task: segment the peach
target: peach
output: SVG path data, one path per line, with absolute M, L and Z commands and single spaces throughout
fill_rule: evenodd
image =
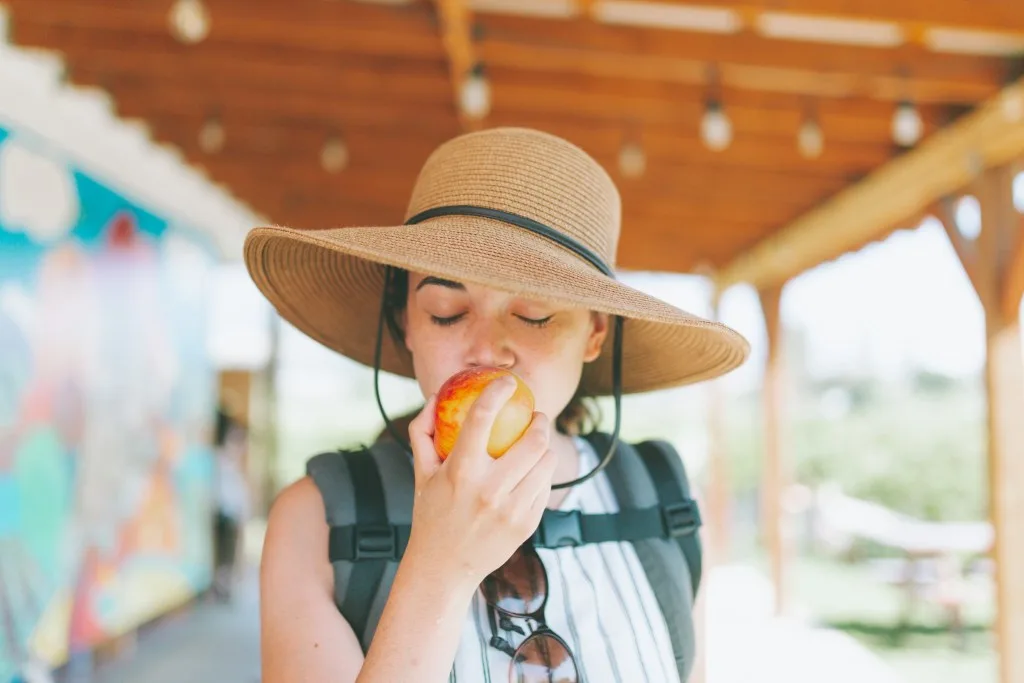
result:
M 503 376 L 512 376 L 518 385 L 514 393 L 497 414 L 489 439 L 487 449 L 492 458 L 499 458 L 521 437 L 531 423 L 535 405 L 533 393 L 522 379 L 510 371 L 494 367 L 480 366 L 458 372 L 447 380 L 438 391 L 436 402 L 434 444 L 439 456 L 443 461 L 451 453 L 470 408 L 483 390 L 489 383 Z

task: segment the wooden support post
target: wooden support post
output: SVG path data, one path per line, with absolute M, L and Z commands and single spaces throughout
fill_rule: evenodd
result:
M 731 521 L 730 510 L 731 488 L 731 472 L 726 448 L 725 401 L 723 384 L 719 381 L 711 381 L 707 387 L 708 466 L 706 492 L 707 508 L 705 525 L 708 530 L 706 548 L 709 567 L 729 561 L 731 546 Z M 713 296 L 712 309 L 714 319 L 719 320 L 719 295 L 717 291 Z
M 1024 227 L 1011 199 L 1014 168 L 1007 166 L 988 170 L 978 181 L 974 190 L 981 206 L 982 231 L 973 244 L 961 239 L 951 216 L 942 217 L 947 231 L 984 308 L 986 317 L 986 362 L 985 381 L 988 406 L 988 432 L 989 514 L 996 534 L 992 554 L 996 564 L 997 601 L 996 640 L 1000 655 L 1000 683 L 1024 683 L 1024 581 L 1024 533 L 1019 522 L 1024 518 L 1024 362 L 1018 307 L 1024 290 L 1024 279 L 1019 271 L 1024 265 Z
M 709 579 L 714 568 L 728 560 L 731 543 L 729 507 L 731 486 L 725 440 L 724 405 L 724 393 L 721 380 L 716 380 L 707 384 L 708 459 L 703 518 L 706 532 L 703 536 L 705 555 L 704 581 L 694 608 L 697 649 L 695 664 L 690 679 L 690 683 L 708 683 L 708 664 L 707 657 L 710 634 L 708 628 Z M 719 319 L 719 292 L 713 294 L 712 307 L 714 319 Z
M 763 541 L 769 554 L 771 574 L 775 595 L 776 614 L 782 614 L 787 610 L 789 597 L 787 582 L 790 559 L 789 545 L 783 500 L 791 480 L 790 465 L 784 435 L 785 374 L 781 314 L 780 310 L 782 289 L 782 285 L 761 289 L 759 294 L 766 325 L 768 349 L 764 380 L 764 436 L 765 458 L 763 463 L 761 493 L 762 498 L 761 509 Z

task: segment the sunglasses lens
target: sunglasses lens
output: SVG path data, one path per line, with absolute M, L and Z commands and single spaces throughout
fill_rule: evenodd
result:
M 547 594 L 546 575 L 542 564 L 536 552 L 526 546 L 516 550 L 506 563 L 486 578 L 482 585 L 483 594 L 487 602 L 506 614 L 517 616 L 526 616 L 535 614 L 543 607 Z
M 579 677 L 574 659 L 563 642 L 549 633 L 541 633 L 529 637 L 517 650 L 510 666 L 509 683 L 578 683 Z

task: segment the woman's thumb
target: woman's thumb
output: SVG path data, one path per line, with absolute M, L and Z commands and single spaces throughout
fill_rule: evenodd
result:
M 422 476 L 429 479 L 437 470 L 441 466 L 442 462 L 436 451 L 433 441 L 434 431 L 436 396 L 432 394 L 419 414 L 410 422 L 409 429 L 410 445 L 413 452 L 414 467 L 418 483 Z

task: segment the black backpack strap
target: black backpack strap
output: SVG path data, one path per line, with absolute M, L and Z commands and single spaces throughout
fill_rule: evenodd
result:
M 697 532 L 702 523 L 696 502 L 690 497 L 689 482 L 680 460 L 677 467 L 673 467 L 673 461 L 679 461 L 679 457 L 673 448 L 665 442 L 652 440 L 636 444 L 635 448 L 648 470 L 655 485 L 660 504 L 667 517 L 681 523 L 674 525 L 672 534 L 678 541 L 688 565 L 694 595 L 696 595 L 702 578 L 702 550 L 699 536 Z
M 356 500 L 355 548 L 357 555 L 365 549 L 367 559 L 354 564 L 341 608 L 356 633 L 364 633 L 366 628 L 372 603 L 387 567 L 387 560 L 395 551 L 395 534 L 388 521 L 383 485 L 375 462 L 369 450 L 361 450 L 353 453 L 347 458 Z
M 577 510 L 563 510 L 545 509 L 539 526 L 532 539 L 537 547 L 552 548 L 613 541 L 637 541 L 646 539 L 677 537 L 694 532 L 700 525 L 699 513 L 694 505 L 668 505 L 660 504 L 644 508 L 624 508 L 616 513 L 585 514 Z

